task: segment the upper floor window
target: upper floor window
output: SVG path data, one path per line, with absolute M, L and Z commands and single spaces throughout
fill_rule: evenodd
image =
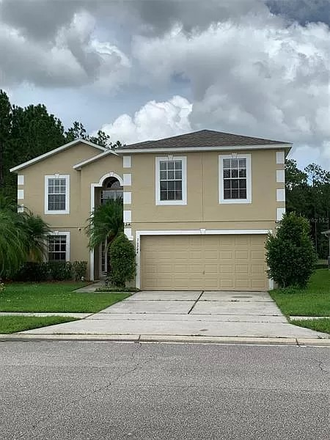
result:
M 185 205 L 187 200 L 187 189 L 186 166 L 186 157 L 160 157 L 156 158 L 156 205 Z
M 45 214 L 69 214 L 69 175 L 46 175 L 45 178 Z
M 219 166 L 220 170 L 219 175 L 219 203 L 229 203 L 233 204 L 238 203 L 251 203 L 251 155 L 245 154 L 247 155 L 235 154 L 237 155 L 219 156 Z
M 123 188 L 120 184 L 120 183 L 116 178 L 112 177 L 108 178 L 108 180 L 107 178 L 102 187 L 101 194 L 101 204 L 104 204 L 109 200 L 123 199 Z

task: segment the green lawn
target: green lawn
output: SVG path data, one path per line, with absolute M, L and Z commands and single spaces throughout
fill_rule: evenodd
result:
M 312 276 L 306 289 L 277 289 L 270 292 L 271 297 L 274 299 L 281 310 L 286 316 L 330 316 L 330 271 L 327 269 L 318 269 Z
M 301 320 L 292 320 L 291 322 L 292 324 L 318 331 L 330 334 L 330 319 L 324 318 L 320 318 L 322 319 Z
M 8 334 L 42 327 L 76 320 L 75 318 L 54 316 L 44 317 L 18 316 L 0 316 L 0 334 Z
M 0 294 L 0 311 L 13 312 L 65 312 L 88 313 L 97 312 L 107 307 L 128 297 L 130 295 L 126 293 L 83 293 L 73 292 L 73 290 L 83 286 L 83 283 L 15 283 L 11 284 L 7 284 L 4 292 Z

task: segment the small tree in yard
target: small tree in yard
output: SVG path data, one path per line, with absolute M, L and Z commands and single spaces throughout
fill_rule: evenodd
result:
M 313 271 L 314 265 L 317 259 L 313 244 L 309 234 L 310 228 L 308 220 L 293 213 L 284 216 L 275 236 L 269 234 L 266 244 L 266 255 L 269 272 L 270 277 L 281 287 L 295 286 L 306 287 L 308 281 Z
M 126 282 L 131 281 L 134 277 L 136 273 L 135 252 L 134 246 L 128 239 L 124 233 L 120 233 L 113 241 L 111 244 L 109 254 L 110 252 L 111 269 L 110 278 L 113 285 L 119 287 L 125 287 Z

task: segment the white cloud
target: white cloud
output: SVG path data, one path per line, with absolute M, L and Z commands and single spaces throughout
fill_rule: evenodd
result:
M 23 33 L 18 29 L 0 22 L 0 50 L 1 54 L 0 75 L 0 87 L 26 82 L 47 87 L 80 87 L 86 85 L 94 85 L 100 87 L 105 91 L 112 90 L 128 81 L 131 65 L 129 60 L 119 48 L 107 41 L 101 42 L 94 36 L 95 24 L 95 19 L 89 12 L 83 11 L 73 15 L 70 25 L 59 29 L 54 39 L 47 41 L 42 40 L 36 41 Z
M 175 96 L 167 102 L 162 102 L 150 101 L 135 113 L 133 117 L 124 114 L 119 117 L 111 124 L 104 125 L 101 129 L 105 132 L 110 135 L 113 141 L 119 140 L 123 143 L 128 144 L 152 139 L 156 139 L 173 136 L 191 131 L 191 126 L 189 120 L 189 116 L 192 110 L 192 104 L 185 98 L 179 96 Z
M 318 148 L 329 134 L 330 84 L 329 68 L 330 64 L 330 30 L 325 24 L 311 24 L 305 27 L 295 24 L 286 27 L 284 22 L 269 16 L 263 18 L 267 21 L 267 25 L 259 18 L 251 16 L 239 24 L 229 21 L 210 26 L 206 31 L 187 36 L 178 25 L 164 36 L 155 38 L 136 37 L 134 47 L 134 53 L 141 65 L 148 66 L 146 82 L 169 82 L 174 75 L 181 75 L 190 82 L 193 95 L 193 109 L 190 116 L 191 124 L 197 128 L 209 127 L 220 130 L 267 137 L 299 143 L 306 143 Z

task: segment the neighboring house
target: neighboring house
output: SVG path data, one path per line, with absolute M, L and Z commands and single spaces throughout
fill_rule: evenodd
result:
M 53 233 L 49 241 L 49 258 L 53 260 L 87 260 L 90 280 L 99 279 L 107 269 L 107 259 L 104 253 L 104 246 L 94 252 L 87 249 L 88 240 L 84 230 L 86 221 L 94 207 L 109 198 L 123 197 L 125 234 L 135 244 L 137 255 L 137 267 L 136 286 L 143 289 L 156 290 L 264 290 L 272 285 L 266 274 L 264 243 L 268 232 L 272 232 L 285 211 L 285 157 L 292 145 L 288 143 L 236 135 L 207 130 L 159 140 L 139 143 L 122 147 L 114 151 L 100 147 L 84 140 L 77 140 L 15 167 L 11 171 L 18 174 L 18 202 L 22 208 L 27 207 L 51 225 Z

